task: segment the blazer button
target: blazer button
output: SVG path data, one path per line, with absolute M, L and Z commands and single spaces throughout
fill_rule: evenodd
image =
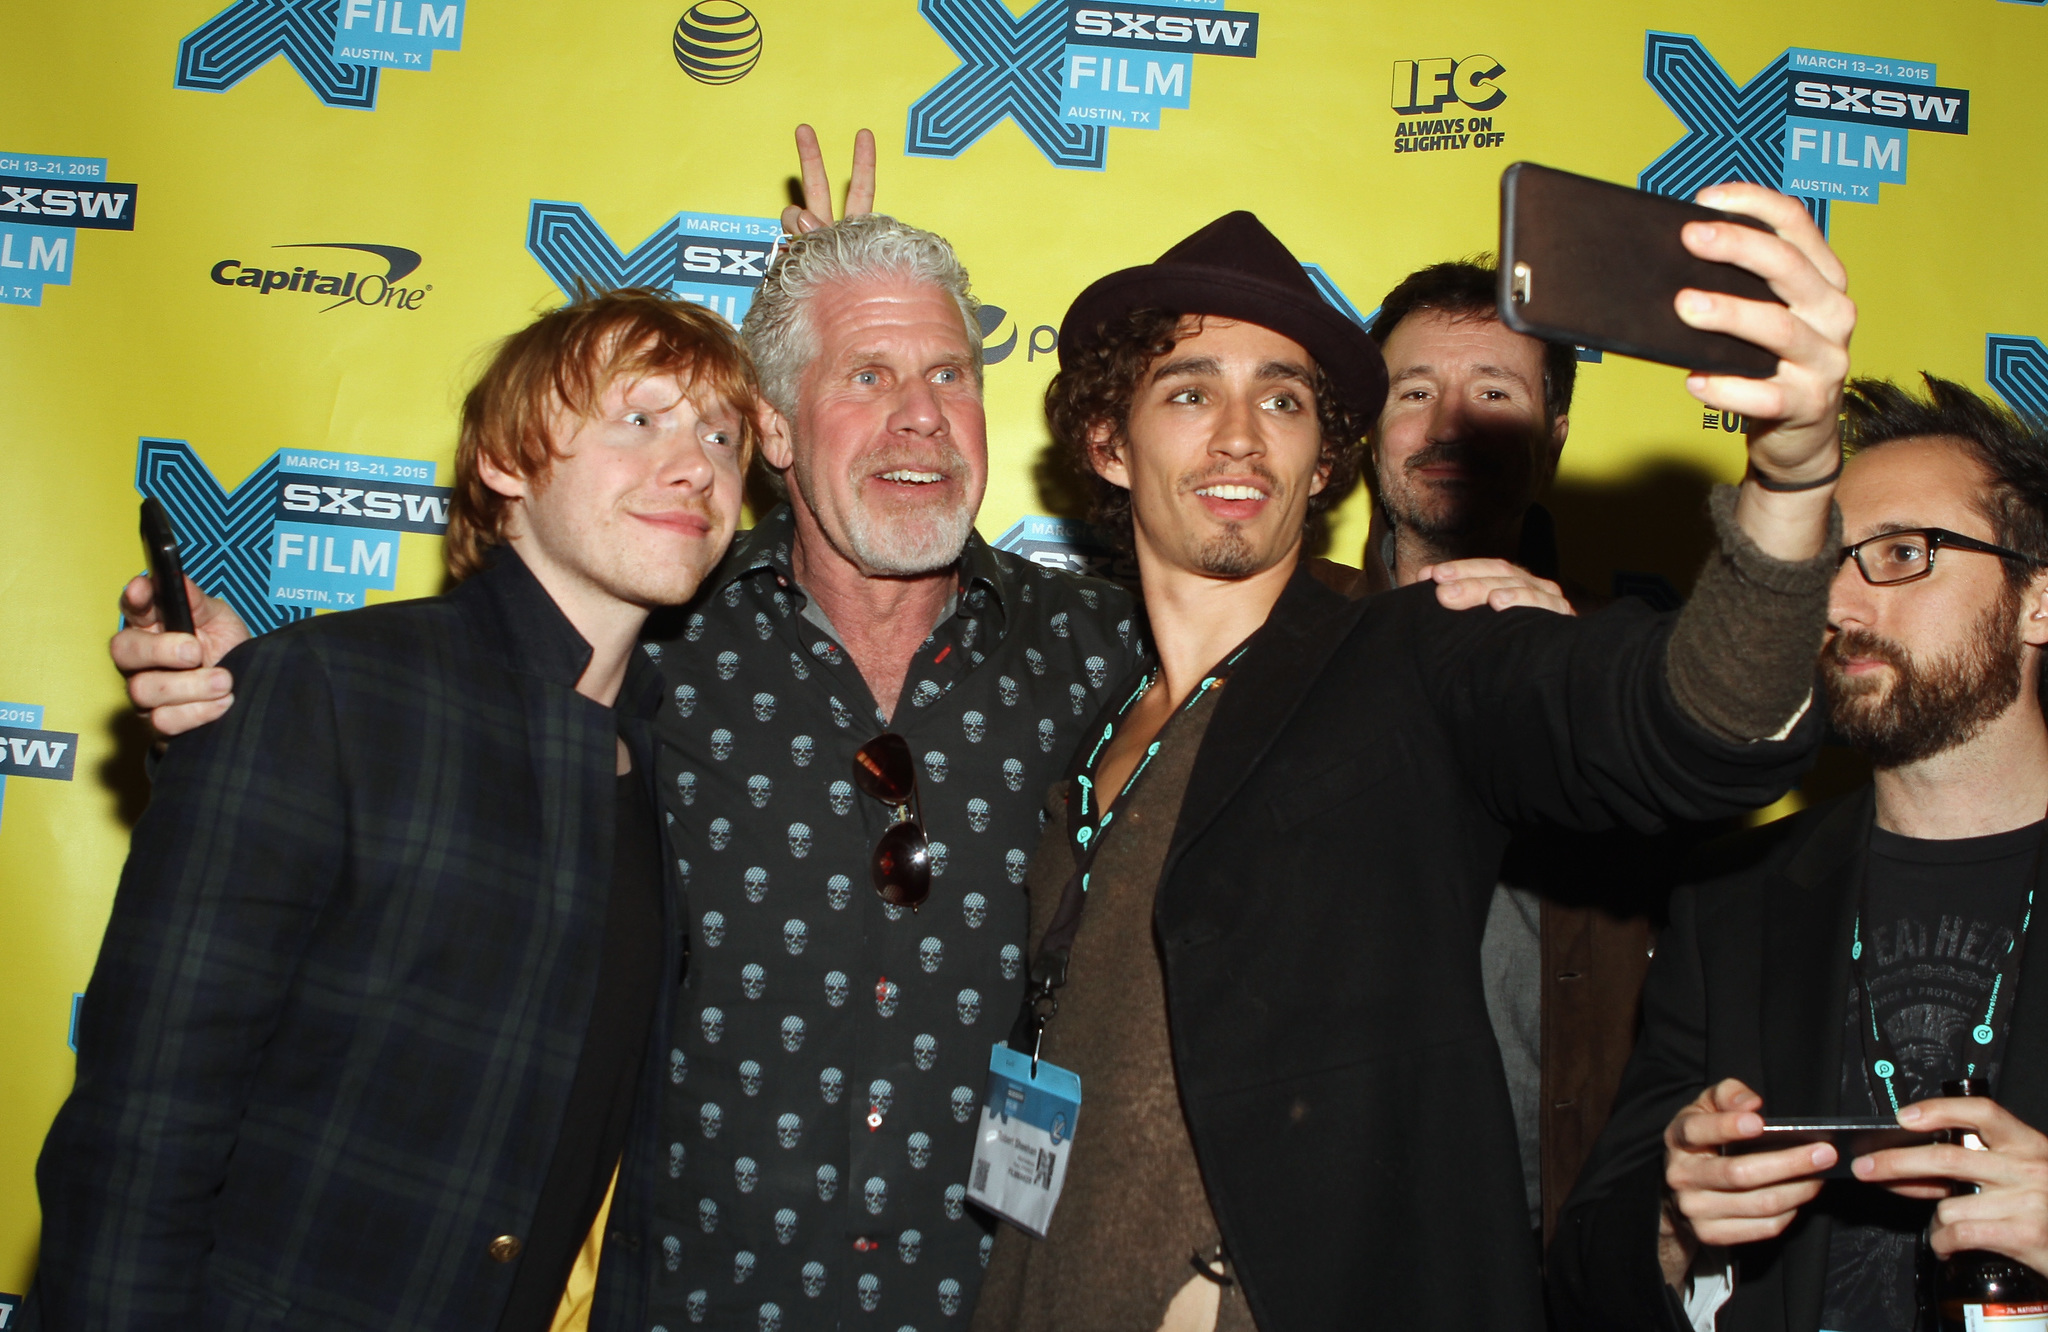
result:
M 501 1263 L 510 1263 L 517 1259 L 523 1250 L 523 1243 L 518 1237 L 510 1235 L 502 1235 L 490 1242 L 487 1252 L 494 1261 Z

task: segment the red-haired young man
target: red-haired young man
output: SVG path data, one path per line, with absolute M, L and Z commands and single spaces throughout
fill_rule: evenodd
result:
M 235 681 L 232 710 L 170 746 L 135 838 L 80 1018 L 77 1080 L 37 1165 L 45 1228 L 27 1325 L 58 1328 L 548 1329 L 622 1157 L 617 1214 L 632 1214 L 652 1176 L 654 1066 L 679 968 L 679 896 L 657 826 L 650 722 L 661 698 L 656 670 L 634 646 L 650 608 L 686 601 L 731 541 L 757 412 L 753 373 L 733 331 L 709 314 L 657 293 L 624 290 L 570 303 L 505 341 L 464 404 L 448 550 L 451 594 L 306 621 L 240 646 L 222 664 Z M 607 1283 L 597 1293 L 605 1323 L 631 1324 L 645 1283 Z

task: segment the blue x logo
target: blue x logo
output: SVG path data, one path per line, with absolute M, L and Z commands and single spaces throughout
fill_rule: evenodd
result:
M 1992 335 L 1987 338 L 1987 357 L 1986 380 L 2014 410 L 2037 426 L 2048 427 L 2048 346 L 2039 338 L 2026 336 Z
M 1782 54 L 1739 89 L 1695 36 L 1654 32 L 1647 33 L 1645 79 L 1687 128 L 1687 134 L 1640 173 L 1639 187 L 1658 194 L 1687 198 L 1709 185 L 1729 181 L 1749 181 L 1777 190 L 1781 179 L 1789 60 Z M 1828 228 L 1828 202 L 1824 199 L 1801 199 L 1824 234 Z
M 159 499 L 169 512 L 178 534 L 184 571 L 205 591 L 226 598 L 255 633 L 262 634 L 312 614 L 312 609 L 271 604 L 268 581 L 275 504 L 277 500 L 278 455 L 273 455 L 231 492 L 221 486 L 185 440 L 143 438 L 140 442 L 135 486 L 142 495 Z
M 1107 130 L 1060 120 L 1060 82 L 1067 16 L 1067 0 L 1042 0 L 1020 17 L 1012 16 L 1001 0 L 920 0 L 919 10 L 964 63 L 910 106 L 905 155 L 955 159 L 1008 115 L 1055 166 L 1099 170 L 1104 168 Z
M 376 68 L 337 62 L 332 54 L 341 0 L 238 0 L 181 40 L 174 87 L 223 93 L 278 55 L 287 59 L 325 106 L 374 110 L 379 76 Z
M 584 207 L 573 203 L 535 200 L 531 205 L 527 245 L 530 253 L 566 295 L 574 296 L 580 284 L 600 290 L 634 286 L 670 288 L 676 277 L 677 220 L 671 218 L 629 253 L 621 253 Z

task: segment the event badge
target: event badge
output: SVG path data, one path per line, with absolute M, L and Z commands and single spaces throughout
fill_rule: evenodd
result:
M 1081 1098 L 1079 1075 L 1040 1059 L 1034 1077 L 1031 1058 L 1000 1042 L 993 1046 L 968 1190 L 969 1199 L 1036 1237 L 1045 1239 L 1050 1219 L 1062 1189 Z

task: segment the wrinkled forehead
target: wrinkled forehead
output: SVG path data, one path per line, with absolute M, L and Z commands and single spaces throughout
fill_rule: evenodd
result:
M 858 348 L 907 351 L 952 348 L 967 356 L 972 350 L 966 314 L 950 292 L 937 284 L 904 276 L 885 275 L 871 278 L 839 280 L 820 284 L 805 301 L 805 315 L 821 355 L 831 357 Z

